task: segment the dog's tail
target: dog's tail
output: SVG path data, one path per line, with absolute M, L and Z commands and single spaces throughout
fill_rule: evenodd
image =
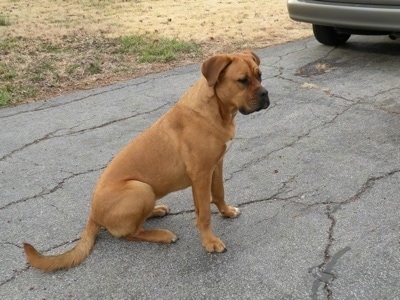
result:
M 99 231 L 101 227 L 95 222 L 90 217 L 87 224 L 82 234 L 81 238 L 74 248 L 64 253 L 59 255 L 49 256 L 45 256 L 39 253 L 32 245 L 25 243 L 23 244 L 24 250 L 26 254 L 27 260 L 31 266 L 43 270 L 47 271 L 51 271 L 59 269 L 68 268 L 75 266 L 79 264 L 89 255 L 94 244 Z

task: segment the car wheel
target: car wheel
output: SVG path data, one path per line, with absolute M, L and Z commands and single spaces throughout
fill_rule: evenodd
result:
M 342 45 L 343 44 L 350 38 L 351 34 L 344 33 L 340 33 L 333 27 L 318 25 L 314 25 L 313 23 L 313 31 L 314 35 L 318 42 L 319 42 L 325 45 L 332 46 Z

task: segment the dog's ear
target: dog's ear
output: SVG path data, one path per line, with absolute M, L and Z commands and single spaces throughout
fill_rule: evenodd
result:
M 250 52 L 254 61 L 256 62 L 259 67 L 261 60 L 260 62 L 260 58 L 255 54 L 256 53 Z
M 232 58 L 227 55 L 222 54 L 220 55 L 216 55 L 212 57 L 207 60 L 202 64 L 201 71 L 203 75 L 207 80 L 208 86 L 214 86 L 223 70 L 232 62 Z
M 260 58 L 254 53 L 250 51 L 243 51 L 242 53 L 246 55 L 251 56 L 254 61 L 259 67 L 260 63 Z

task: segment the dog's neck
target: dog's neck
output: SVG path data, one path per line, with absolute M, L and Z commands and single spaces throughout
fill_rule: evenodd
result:
M 224 123 L 228 125 L 233 123 L 234 126 L 235 121 L 235 117 L 237 113 L 237 110 L 224 109 L 224 107 L 219 104 L 219 111 L 222 119 Z
M 225 129 L 228 133 L 228 140 L 233 139 L 235 135 L 235 117 L 237 113 L 237 109 L 234 106 L 228 107 L 221 102 L 215 92 L 214 88 L 207 85 L 207 81 L 203 78 L 198 81 L 192 88 L 194 93 L 204 93 L 201 97 L 196 97 L 197 101 L 194 101 L 194 98 L 187 94 L 182 97 L 178 105 L 183 106 L 190 109 L 200 115 L 207 115 L 207 119 L 215 121 L 218 125 Z M 204 109 L 204 107 L 208 107 L 208 109 Z

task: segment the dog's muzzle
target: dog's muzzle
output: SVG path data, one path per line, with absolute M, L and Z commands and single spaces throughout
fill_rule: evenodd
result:
M 242 114 L 247 115 L 260 110 L 268 108 L 270 104 L 268 93 L 268 92 L 265 88 L 261 87 L 257 93 L 256 97 L 254 100 L 253 104 L 250 109 L 240 108 L 239 110 Z

